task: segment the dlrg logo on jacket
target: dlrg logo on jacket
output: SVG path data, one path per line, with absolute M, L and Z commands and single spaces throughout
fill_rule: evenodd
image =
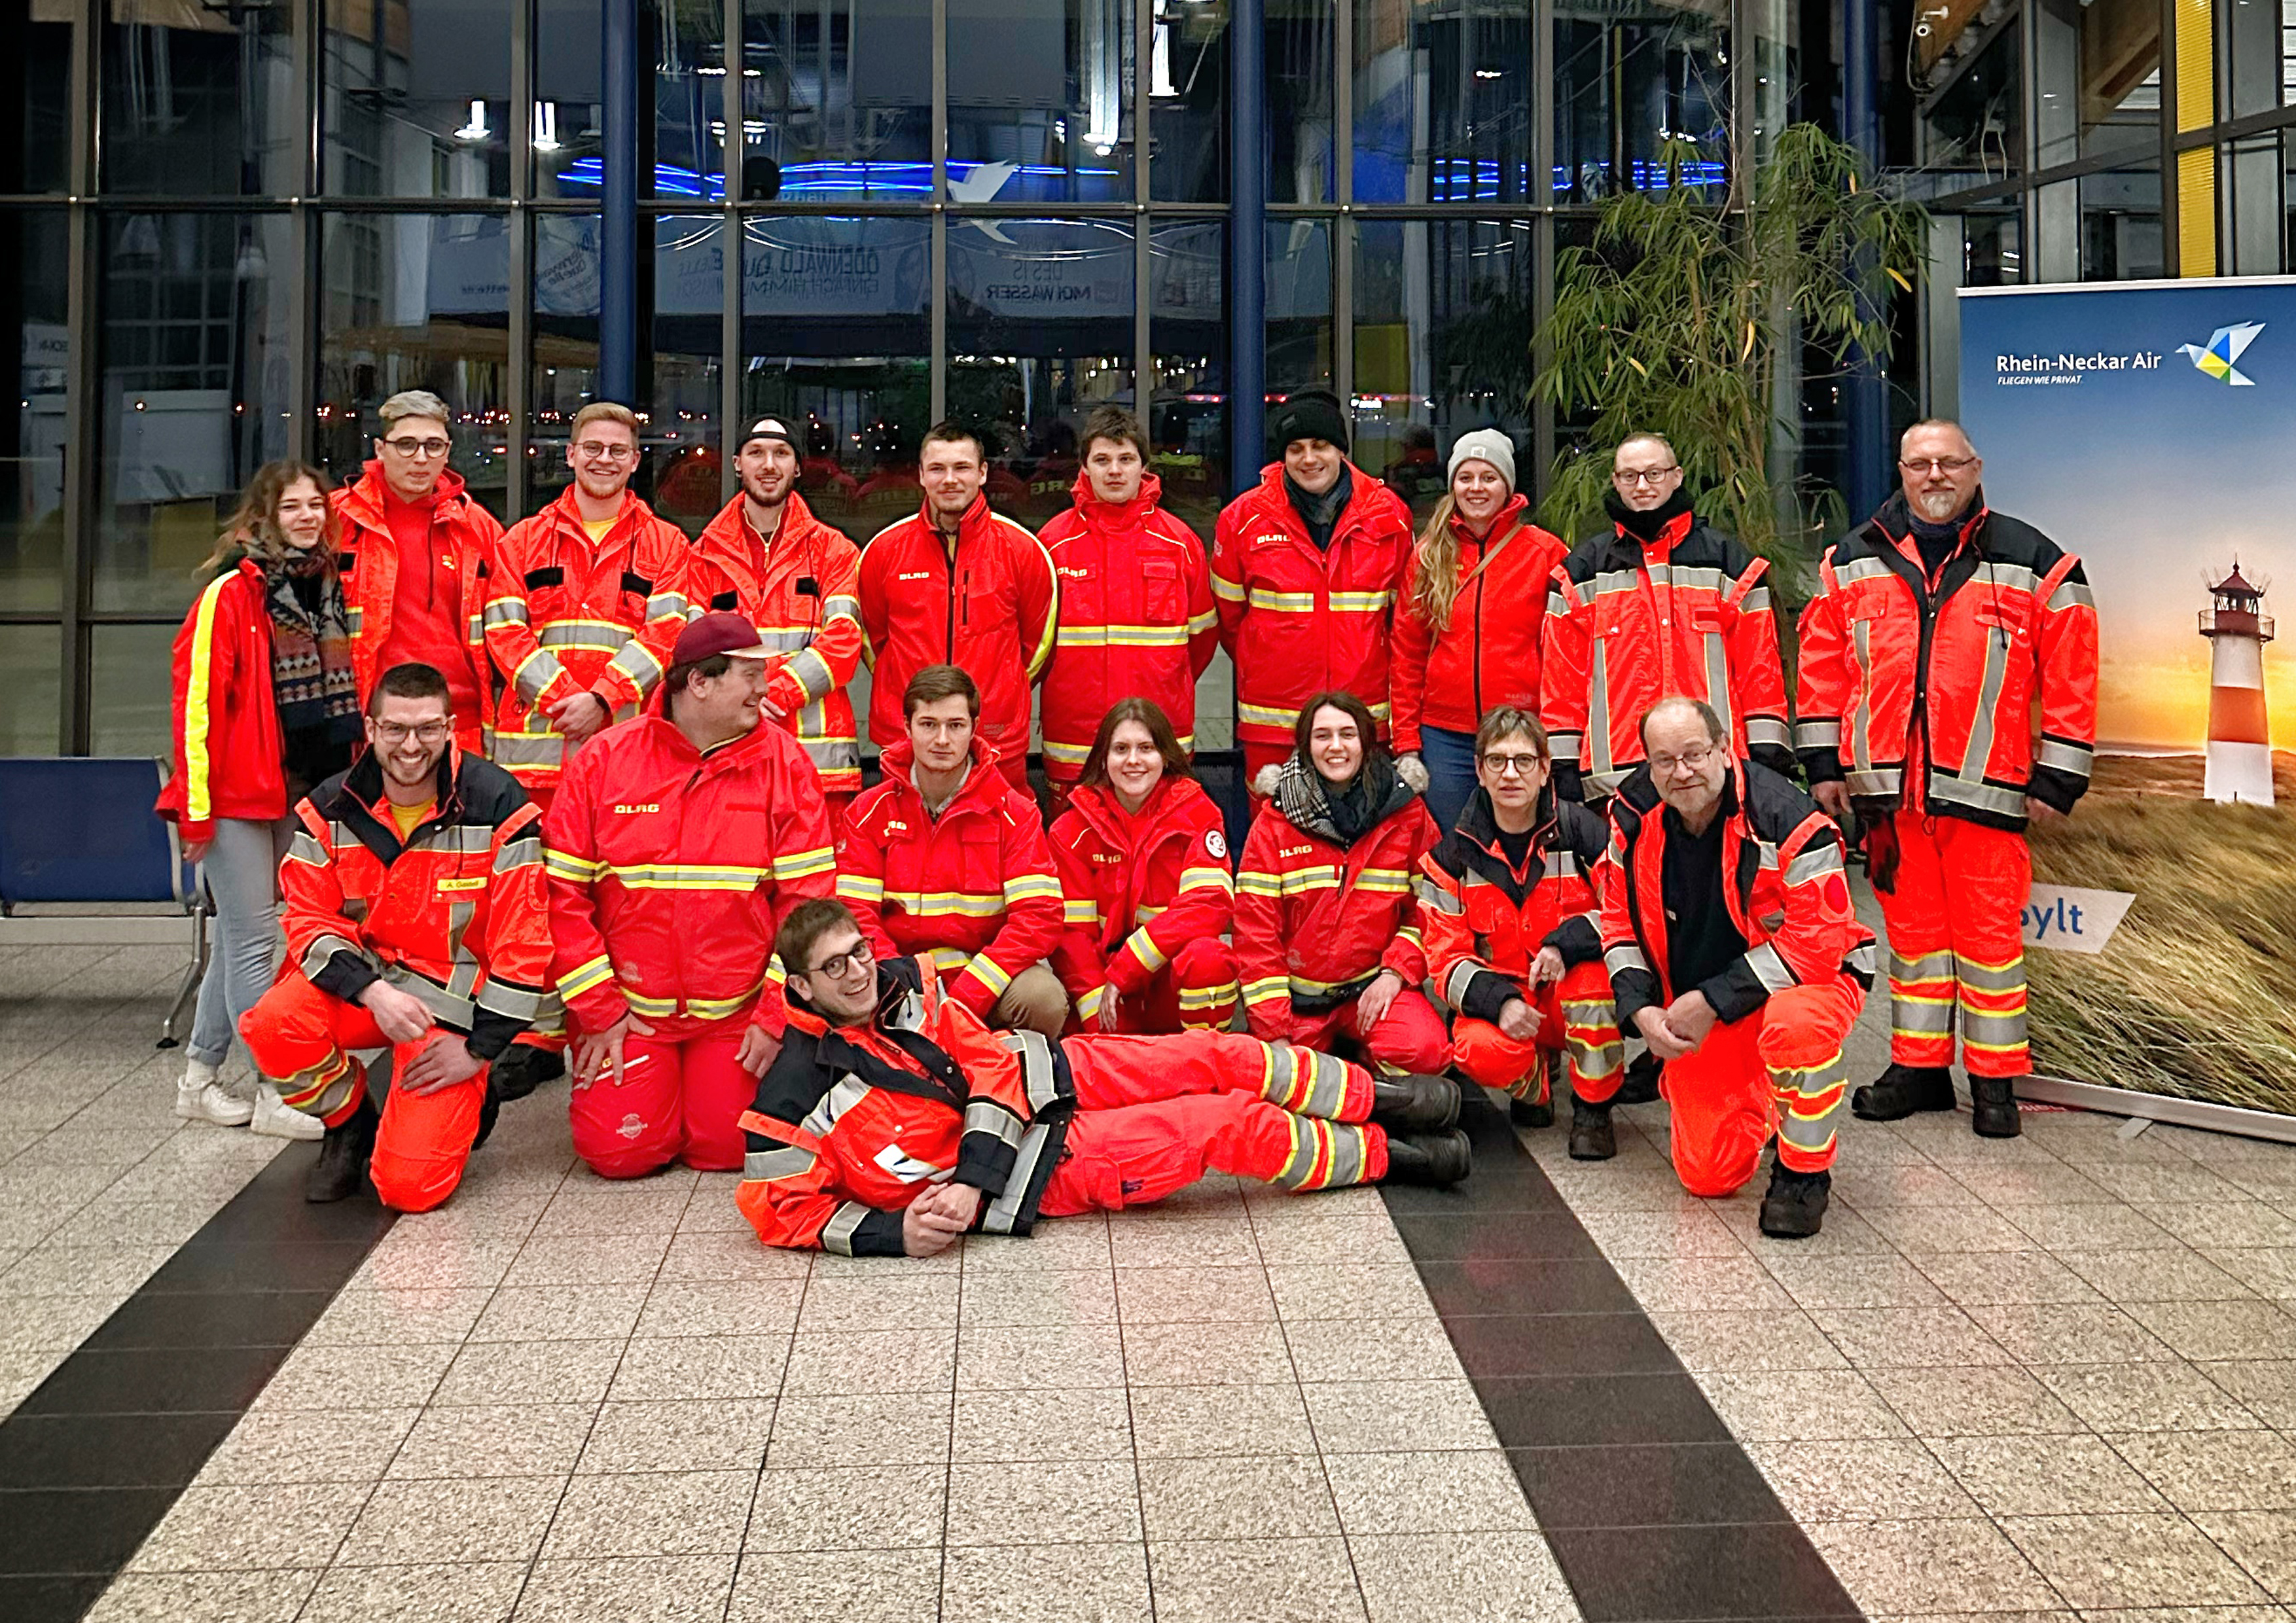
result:
M 611 809 L 613 815 L 658 814 L 661 809 L 660 803 L 615 803 Z

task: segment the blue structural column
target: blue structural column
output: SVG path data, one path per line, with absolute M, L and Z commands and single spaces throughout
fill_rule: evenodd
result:
M 1890 464 L 1888 443 L 1888 406 L 1885 382 L 1874 358 L 1859 352 L 1845 381 L 1844 420 L 1846 440 L 1845 496 L 1853 524 L 1878 509 L 1886 494 Z M 1843 14 L 1842 121 L 1844 139 L 1859 152 L 1876 173 L 1880 168 L 1881 143 L 1876 111 L 1878 61 L 1874 28 L 1877 0 L 1847 0 Z
M 1265 328 L 1267 158 L 1265 102 L 1263 0 L 1233 0 L 1229 31 L 1231 78 L 1230 91 L 1231 223 L 1226 283 L 1229 319 L 1230 485 L 1236 494 L 1256 484 L 1265 448 Z
M 596 391 L 599 398 L 634 405 L 636 378 L 636 263 L 639 131 L 639 70 L 636 0 L 603 0 L 603 83 L 600 295 L 600 357 Z

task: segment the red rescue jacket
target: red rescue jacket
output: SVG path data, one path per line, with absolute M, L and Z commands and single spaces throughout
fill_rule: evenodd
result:
M 1352 489 L 1326 549 L 1318 552 L 1287 495 L 1280 462 L 1263 470 L 1260 484 L 1232 501 L 1218 517 L 1210 572 L 1220 618 L 1220 637 L 1234 663 L 1238 740 L 1264 746 L 1289 747 L 1300 705 L 1320 690 L 1347 691 L 1363 700 L 1384 728 L 1389 717 L 1390 619 L 1413 545 L 1409 511 L 1399 498 L 1361 470 L 1348 466 Z
M 982 693 L 978 730 L 1005 760 L 1008 774 L 1026 759 L 1029 731 L 1030 687 L 1052 652 L 1058 590 L 1048 555 L 1029 530 L 991 511 L 985 496 L 978 497 L 961 521 L 954 559 L 923 509 L 873 536 L 862 553 L 858 592 L 873 673 L 868 735 L 883 749 L 906 740 L 903 693 L 916 671 L 939 662 L 957 665 L 970 673 Z
M 342 531 L 338 538 L 338 559 L 352 637 L 352 658 L 358 691 L 364 701 L 380 674 L 379 653 L 391 638 L 400 560 L 384 510 L 386 489 L 379 462 L 368 461 L 359 477 L 333 494 L 332 505 Z M 462 476 L 450 471 L 440 474 L 431 511 L 431 529 L 450 545 L 460 584 L 459 601 L 451 626 L 440 628 L 465 648 L 469 684 L 482 695 L 488 692 L 489 663 L 481 631 L 487 579 L 504 528 L 469 493 Z M 457 743 L 465 750 L 480 750 L 486 716 L 456 716 Z
M 283 740 L 275 704 L 270 621 L 265 578 L 258 563 L 243 559 L 205 586 L 174 640 L 172 653 L 174 769 L 155 804 L 159 814 L 176 822 L 184 841 L 210 840 L 216 818 L 275 822 L 288 814 Z
M 913 750 L 906 738 L 882 752 L 882 782 L 859 797 L 847 813 L 835 893 L 851 907 L 880 957 L 928 957 L 945 978 L 949 994 L 984 1019 L 1017 974 L 1050 956 L 1062 934 L 1062 889 L 1034 799 L 997 772 L 996 749 L 976 734 L 971 775 L 936 821 L 912 783 Z
M 578 1032 L 597 1032 L 634 1012 L 669 1040 L 744 1014 L 775 1036 L 783 1023 L 778 968 L 768 969 L 775 930 L 800 902 L 833 893 L 834 860 L 827 814 L 808 762 L 793 739 L 770 722 L 704 756 L 667 717 L 658 690 L 644 716 L 603 731 L 569 765 L 544 824 L 557 985 Z
M 2030 526 L 1977 504 L 1936 579 L 1927 578 L 1901 492 L 1861 529 L 1828 548 L 1820 564 L 1818 590 L 1801 615 L 1796 743 L 1812 783 L 1840 780 L 1869 812 L 1914 803 L 1924 812 L 2013 831 L 2026 825 L 2026 794 L 2068 812 L 2089 784 L 2096 727 L 2098 632 L 2095 602 L 2080 561 Z M 1909 800 L 1905 775 L 1910 765 L 1918 775 Z
M 1322 1013 L 1352 1000 L 1382 969 L 1392 969 L 1409 988 L 1424 981 L 1428 972 L 1413 894 L 1413 879 L 1440 835 L 1423 799 L 1398 782 L 1375 824 L 1350 846 L 1343 845 L 1324 811 L 1319 780 L 1295 757 L 1285 764 L 1272 799 L 1261 807 L 1250 830 L 1237 874 L 1234 938 L 1247 1019 L 1252 1035 L 1272 1041 L 1294 1036 L 1295 1016 Z
M 486 744 L 490 757 L 533 790 L 554 786 L 565 761 L 565 735 L 554 729 L 547 712 L 559 701 L 586 690 L 599 697 L 619 719 L 634 715 L 664 675 L 671 650 L 690 613 L 685 587 L 689 544 L 683 533 L 628 492 L 613 527 L 595 544 L 586 535 L 571 487 L 541 512 L 513 527 L 500 542 L 486 598 L 484 635 L 496 668 L 494 712 Z
M 1640 717 L 1660 698 L 1685 695 L 1709 702 L 1721 714 L 1736 752 L 1784 773 L 1792 769 L 1785 690 L 1765 560 L 1753 557 L 1741 544 L 1699 523 L 1685 506 L 1646 545 L 1619 525 L 1574 549 L 1554 573 L 1548 598 L 1539 708 L 1554 748 L 1555 783 L 1566 799 L 1611 794 L 1642 759 Z
M 1786 988 L 1842 977 L 1855 983 L 1861 1002 L 1874 972 L 1874 937 L 1855 914 L 1844 871 L 1842 843 L 1836 825 L 1800 789 L 1757 763 L 1736 762 L 1728 770 L 1721 808 L 1725 903 L 1749 950 L 1699 988 L 1724 1022 L 1743 1019 Z M 1633 1032 L 1635 1013 L 1645 1006 L 1663 1007 L 1687 988 L 1671 984 L 1668 919 L 1682 904 L 1664 893 L 1663 875 L 1668 819 L 1645 766 L 1623 782 L 1610 805 L 1611 832 L 1601 871 L 1602 938 L 1621 1031 Z
M 1146 474 L 1136 500 L 1119 507 L 1094 497 L 1088 477 L 1079 473 L 1070 492 L 1074 505 L 1048 521 L 1038 537 L 1051 558 L 1060 586 L 1054 647 L 1044 674 L 1041 715 L 1046 774 L 1060 782 L 1074 782 L 1079 775 L 1101 721 L 1111 706 L 1125 697 L 1144 697 L 1155 702 L 1171 722 L 1184 749 L 1193 750 L 1195 685 L 1218 645 L 1218 619 L 1204 548 L 1189 527 L 1160 508 L 1160 480 Z
M 469 1051 L 482 1061 L 498 1057 L 522 1029 L 557 1012 L 539 816 L 518 783 L 500 767 L 453 749 L 439 764 L 433 814 L 402 842 L 386 804 L 380 766 L 373 751 L 312 791 L 296 808 L 300 824 L 280 870 L 288 961 L 324 993 L 351 1003 L 379 978 L 421 998 L 442 1024 L 467 1035 Z
M 1471 797 L 1456 827 L 1421 862 L 1417 889 L 1423 946 L 1434 982 L 1447 1003 L 1465 1016 L 1495 1023 L 1510 998 L 1528 997 L 1532 962 L 1544 946 L 1554 946 L 1568 966 L 1599 961 L 1602 952 L 1595 882 L 1608 835 L 1603 821 L 1582 805 L 1557 798 L 1551 785 L 1543 792 L 1524 867 L 1512 867 L 1501 845 L 1488 792 L 1479 785 Z
M 990 1033 L 967 1006 L 944 995 L 929 961 L 894 958 L 879 963 L 880 1008 L 867 1025 L 830 1028 L 800 995 L 791 996 L 788 1037 L 741 1121 L 748 1147 L 736 1203 L 765 1243 L 849 1255 L 902 1255 L 902 1216 L 923 1184 L 953 1181 L 980 1188 L 987 1196 L 977 1227 L 984 1233 L 1029 1233 L 1042 1191 L 1062 1157 L 1074 1094 L 1060 1047 L 1032 1032 Z
M 1064 897 L 1064 933 L 1052 960 L 1082 1020 L 1093 1020 L 1111 987 L 1120 996 L 1136 996 L 1192 939 L 1221 938 L 1230 930 L 1234 898 L 1223 814 L 1193 779 L 1166 775 L 1136 815 L 1126 814 L 1111 791 L 1101 786 L 1078 786 L 1048 836 Z
M 847 537 L 816 518 L 801 496 L 791 494 L 773 543 L 762 548 L 742 517 L 742 497 L 737 496 L 706 526 L 690 553 L 686 594 L 694 611 L 731 611 L 751 621 L 770 651 L 767 699 L 784 711 L 783 725 L 803 745 L 827 793 L 854 794 L 860 789 L 859 749 L 849 686 L 860 662 L 864 642 L 858 597 L 859 553 Z
M 1538 713 L 1546 601 L 1553 572 L 1569 551 L 1560 538 L 1521 520 L 1528 500 L 1518 494 L 1496 514 L 1489 533 L 1498 540 L 1488 551 L 1455 516 L 1451 527 L 1459 542 L 1458 572 L 1473 578 L 1457 594 L 1447 629 L 1433 631 L 1418 603 L 1423 561 L 1415 546 L 1395 616 L 1391 688 L 1394 746 L 1399 752 L 1420 750 L 1422 725 L 1472 735 L 1488 709 L 1505 704 Z

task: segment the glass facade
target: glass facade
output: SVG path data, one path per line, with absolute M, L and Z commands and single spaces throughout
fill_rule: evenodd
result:
M 808 499 L 858 540 L 914 508 L 916 442 L 937 415 L 962 412 L 988 430 L 995 499 L 1032 524 L 1066 504 L 1083 418 L 1104 402 L 1144 411 L 1169 505 L 1201 532 L 1263 456 L 1232 447 L 1234 332 L 1236 25 L 1259 29 L 1253 162 L 1266 166 L 1260 348 L 1269 393 L 1319 383 L 1349 399 L 1359 462 L 1426 510 L 1454 436 L 1494 422 L 1516 434 L 1533 484 L 1556 426 L 1526 405 L 1529 344 L 1554 251 L 1601 196 L 1664 181 L 1652 160 L 1669 135 L 1699 136 L 1712 155 L 1687 181 L 1723 197 L 1734 150 L 1759 153 L 1761 121 L 1780 118 L 1797 30 L 1824 8 L 1772 0 L 292 0 L 226 8 L 166 0 L 28 0 L 0 23 L 21 73 L 0 146 L 0 248 L 20 272 L 0 287 L 20 357 L 12 437 L 0 452 L 0 750 L 125 751 L 164 748 L 168 646 L 238 488 L 265 459 L 301 455 L 347 480 L 370 457 L 380 402 L 408 387 L 438 392 L 455 414 L 454 468 L 505 522 L 531 512 L 565 487 L 566 422 L 613 377 L 644 422 L 641 491 L 693 532 L 730 494 L 725 427 L 769 411 L 803 423 Z M 2158 161 L 2139 142 L 2125 167 L 2084 177 L 2069 208 L 2116 266 L 2160 249 L 2140 204 Z M 634 152 L 636 324 L 627 352 L 614 316 L 608 163 Z M 2246 199 L 2286 169 L 2275 136 L 2243 149 L 2222 190 Z M 2004 265 L 2033 229 L 2014 206 L 1993 205 L 2003 228 L 1967 242 Z M 630 5 L 634 62 L 608 53 L 609 4 Z

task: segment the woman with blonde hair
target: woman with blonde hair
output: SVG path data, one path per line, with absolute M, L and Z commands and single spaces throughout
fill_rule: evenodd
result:
M 299 461 L 268 463 L 253 476 L 207 564 L 216 571 L 186 617 L 173 648 L 174 769 L 157 807 L 174 824 L 216 906 L 215 948 L 199 992 L 185 1074 L 177 1086 L 176 1115 L 281 1137 L 318 1139 L 324 1129 L 317 1119 L 283 1105 L 275 1089 L 259 1081 L 251 1104 L 218 1084 L 239 1021 L 275 977 L 275 874 L 292 831 L 291 807 L 319 783 L 348 766 L 363 734 L 326 475 Z
M 1482 428 L 1460 436 L 1449 455 L 1447 491 L 1420 533 L 1395 618 L 1390 693 L 1393 745 L 1404 776 L 1423 787 L 1430 811 L 1445 832 L 1453 829 L 1477 784 L 1474 736 L 1482 716 L 1503 705 L 1537 713 L 1540 684 L 1542 636 L 1550 576 L 1569 551 L 1558 537 L 1523 521 L 1527 499 L 1515 492 L 1514 447 L 1504 432 Z

